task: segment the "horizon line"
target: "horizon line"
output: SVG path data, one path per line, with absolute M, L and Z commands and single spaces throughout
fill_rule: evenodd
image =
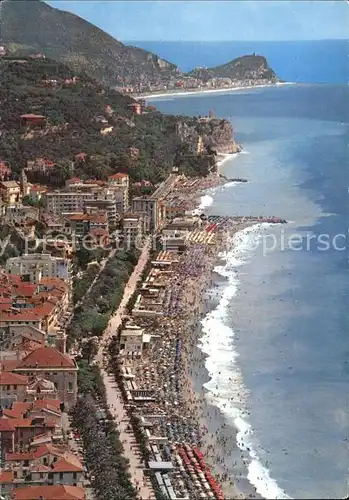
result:
M 243 40 L 231 40 L 233 39 L 225 40 L 172 40 L 154 39 L 150 40 L 146 39 L 127 39 L 119 38 L 117 39 L 123 43 L 136 42 L 163 42 L 186 43 L 223 43 L 227 42 L 232 43 L 232 42 L 253 43 L 284 43 L 307 42 L 311 42 L 334 41 L 349 41 L 348 37 L 340 37 L 338 38 L 333 38 L 311 39 L 283 40 L 249 40 L 251 39 Z

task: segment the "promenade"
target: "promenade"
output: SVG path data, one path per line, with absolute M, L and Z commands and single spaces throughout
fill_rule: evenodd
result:
M 143 500 L 154 499 L 155 495 L 150 480 L 144 474 L 144 465 L 132 428 L 129 418 L 125 410 L 121 394 L 113 376 L 108 374 L 105 370 L 103 361 L 104 351 L 112 337 L 116 332 L 122 321 L 122 318 L 126 311 L 126 307 L 136 288 L 137 282 L 141 279 L 141 275 L 147 263 L 151 244 L 151 239 L 149 238 L 143 248 L 137 264 L 125 288 L 123 297 L 118 308 L 110 320 L 101 340 L 95 362 L 99 365 L 106 391 L 107 404 L 120 433 L 120 440 L 124 447 L 124 455 L 129 461 L 129 466 L 132 482 L 137 490 L 140 498 Z

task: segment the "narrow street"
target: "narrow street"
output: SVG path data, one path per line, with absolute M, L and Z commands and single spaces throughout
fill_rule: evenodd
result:
M 141 255 L 137 264 L 125 288 L 123 297 L 117 310 L 111 318 L 101 340 L 96 358 L 96 361 L 100 368 L 106 390 L 107 403 L 120 433 L 120 439 L 123 444 L 125 457 L 129 460 L 130 466 L 130 471 L 133 483 L 138 492 L 139 497 L 143 500 L 154 499 L 155 495 L 150 481 L 143 473 L 144 464 L 133 432 L 131 426 L 127 413 L 124 408 L 122 396 L 116 383 L 113 376 L 108 375 L 103 366 L 103 354 L 104 350 L 122 322 L 122 318 L 126 311 L 126 307 L 129 300 L 135 291 L 137 284 L 146 265 L 148 260 L 151 242 L 151 237 L 143 247 Z

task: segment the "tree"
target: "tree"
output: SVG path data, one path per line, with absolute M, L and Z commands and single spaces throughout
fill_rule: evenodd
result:
M 84 342 L 82 346 L 81 353 L 82 357 L 90 364 L 94 357 L 97 355 L 98 351 L 98 346 L 96 340 L 96 339 L 91 338 Z

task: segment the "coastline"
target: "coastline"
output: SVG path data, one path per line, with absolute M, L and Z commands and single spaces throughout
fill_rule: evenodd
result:
M 199 95 L 211 93 L 227 93 L 244 90 L 252 90 L 258 88 L 266 88 L 283 86 L 288 85 L 295 85 L 297 82 L 277 82 L 275 83 L 270 83 L 263 85 L 254 85 L 238 86 L 221 88 L 209 89 L 194 89 L 174 91 L 174 90 L 155 92 L 151 93 L 139 94 L 133 94 L 129 95 L 136 100 L 139 99 L 153 99 L 165 97 L 182 97 L 190 95 Z
M 240 449 L 237 442 L 237 429 L 226 422 L 221 410 L 209 401 L 207 397 L 209 391 L 203 386 L 211 379 L 205 364 L 208 355 L 203 352 L 199 345 L 202 335 L 201 322 L 216 306 L 215 300 L 216 293 L 207 291 L 217 288 L 216 278 L 225 285 L 226 279 L 219 275 L 215 276 L 215 267 L 222 262 L 219 256 L 221 248 L 217 248 L 207 259 L 207 272 L 193 284 L 192 296 L 196 297 L 195 302 L 190 304 L 192 311 L 187 320 L 187 331 L 183 343 L 183 362 L 184 366 L 183 375 L 185 379 L 183 386 L 185 400 L 192 410 L 201 427 L 206 430 L 203 434 L 201 447 L 206 461 L 211 467 L 219 481 L 226 498 L 262 498 L 247 479 L 247 458 Z M 254 224 L 241 224 L 235 228 L 234 235 L 247 228 Z M 228 456 L 228 460 L 234 460 L 234 474 L 230 473 L 226 461 Z

